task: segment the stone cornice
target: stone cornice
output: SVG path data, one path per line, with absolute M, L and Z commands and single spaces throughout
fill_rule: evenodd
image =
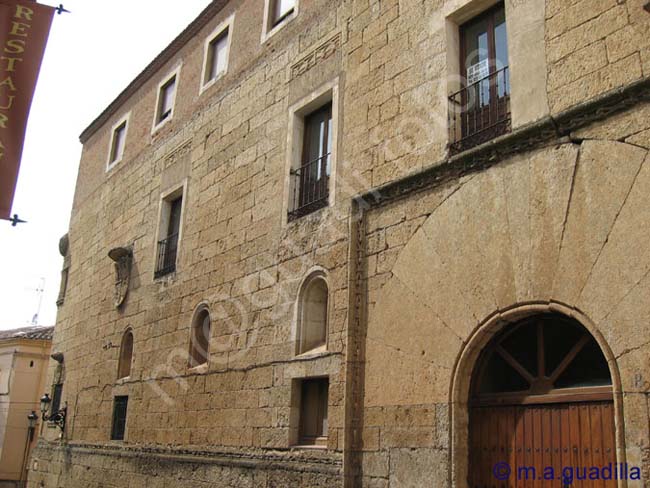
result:
M 229 0 L 214 0 L 159 54 L 154 59 L 110 104 L 80 135 L 80 141 L 83 144 L 101 127 L 107 122 L 126 101 L 130 98 L 155 74 L 185 46 L 192 38 L 196 36 L 201 29 L 211 21 L 218 12 L 222 10 Z M 154 10 L 151 15 L 156 15 Z
M 650 76 L 570 108 L 556 115 L 546 117 L 479 146 L 447 158 L 418 172 L 369 191 L 355 198 L 356 207 L 361 210 L 378 207 L 415 192 L 436 186 L 491 166 L 510 156 L 567 140 L 573 131 L 627 110 L 640 103 L 650 102 Z
M 271 450 L 253 449 L 223 450 L 196 448 L 180 448 L 161 446 L 147 446 L 112 443 L 52 442 L 40 439 L 37 445 L 37 449 L 63 452 L 67 455 L 84 454 L 113 457 L 158 459 L 163 461 L 222 465 L 223 466 L 270 470 L 279 469 L 290 469 L 295 471 L 321 473 L 336 475 L 342 475 L 342 453 L 317 449 L 303 449 Z

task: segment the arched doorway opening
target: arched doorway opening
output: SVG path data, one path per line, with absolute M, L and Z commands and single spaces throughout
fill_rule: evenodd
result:
M 547 313 L 526 318 L 501 330 L 489 343 L 480 355 L 473 372 L 470 393 L 469 410 L 468 481 L 470 488 L 530 486 L 542 488 L 560 486 L 564 467 L 574 467 L 572 486 L 617 487 L 616 480 L 580 480 L 584 468 L 601 467 L 617 463 L 612 379 L 607 361 L 600 347 L 588 330 L 575 320 L 558 314 Z

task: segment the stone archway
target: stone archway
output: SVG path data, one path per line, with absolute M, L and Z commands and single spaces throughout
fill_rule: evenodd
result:
M 512 395 L 509 400 L 505 394 L 492 405 L 509 406 L 515 416 L 520 414 L 553 416 L 550 409 L 540 405 L 556 405 L 554 412 L 560 415 L 569 415 L 569 409 L 575 406 L 574 416 L 587 415 L 579 410 L 586 405 L 598 410 L 594 415 L 609 415 L 605 425 L 614 430 L 608 439 L 611 456 L 605 462 L 624 463 L 626 458 L 623 425 L 621 382 L 615 358 L 602 336 L 588 319 L 573 309 L 557 303 L 545 304 L 529 304 L 515 307 L 491 316 L 475 331 L 463 351 L 455 367 L 452 389 L 452 459 L 451 470 L 452 486 L 459 488 L 472 487 L 470 471 L 476 467 L 471 465 L 472 442 L 476 443 L 476 436 L 472 437 L 472 430 L 476 428 L 475 408 L 488 405 L 483 401 L 477 401 L 477 392 L 481 389 L 477 384 L 481 369 L 490 353 L 508 333 L 538 317 L 554 317 L 582 332 L 576 343 L 584 338 L 584 344 L 590 344 L 597 349 L 607 367 L 610 385 L 601 385 L 593 390 L 582 390 L 576 389 L 560 391 L 552 385 L 532 387 Z M 550 463 L 531 457 L 530 461 L 504 459 L 513 469 L 517 466 L 539 464 L 543 468 Z M 583 466 L 582 458 L 569 459 L 569 465 Z M 515 405 L 535 405 L 526 412 L 526 408 Z M 489 412 L 499 417 L 498 408 Z M 623 479 L 620 484 L 611 486 L 627 486 Z M 587 467 L 595 462 L 590 458 Z M 491 469 L 486 476 L 494 476 Z M 562 393 L 568 393 L 563 399 Z M 540 445 L 540 449 L 547 447 Z

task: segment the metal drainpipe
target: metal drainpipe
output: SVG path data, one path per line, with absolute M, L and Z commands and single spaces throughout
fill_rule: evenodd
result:
M 27 480 L 26 479 L 29 451 L 30 445 L 33 439 L 34 431 L 34 427 L 28 427 L 28 430 L 26 439 L 26 443 L 23 455 L 23 460 L 21 466 L 21 470 L 20 475 L 19 484 L 22 488 L 26 487 Z

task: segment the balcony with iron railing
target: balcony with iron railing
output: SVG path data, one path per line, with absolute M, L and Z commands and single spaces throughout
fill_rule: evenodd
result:
M 450 96 L 449 103 L 450 150 L 452 154 L 458 153 L 484 143 L 499 136 L 511 131 L 510 92 L 509 69 L 507 66 L 469 85 Z
M 176 271 L 176 261 L 178 245 L 178 234 L 173 234 L 158 242 L 156 269 L 154 275 L 156 279 Z
M 330 161 L 330 153 L 317 158 L 290 172 L 292 193 L 290 198 L 288 220 L 291 221 L 313 212 L 327 206 L 329 199 L 329 183 Z

